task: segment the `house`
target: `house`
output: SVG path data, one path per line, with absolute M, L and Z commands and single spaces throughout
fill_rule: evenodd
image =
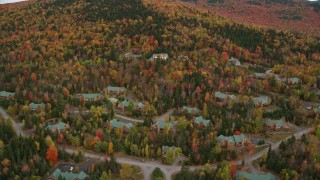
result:
M 60 177 L 67 180 L 83 180 L 89 178 L 88 174 L 84 173 L 86 172 L 80 171 L 79 173 L 67 172 L 63 172 L 59 169 L 57 169 L 47 178 L 50 180 L 58 180 L 59 178 Z
M 236 96 L 234 95 L 223 93 L 218 91 L 216 92 L 215 93 L 215 98 L 219 100 L 235 100 L 236 98 Z
M 272 174 L 271 173 L 259 174 L 253 174 L 243 171 L 237 171 L 236 176 L 236 178 L 237 180 L 245 178 L 245 179 L 250 180 L 277 180 L 278 178 Z
M 77 94 L 76 96 L 80 99 L 84 101 L 99 101 L 103 99 L 103 95 L 99 93 L 94 93 L 92 94 Z
M 14 97 L 15 93 L 3 91 L 0 91 L 0 98 L 6 99 L 10 99 Z
M 107 89 L 107 93 L 111 95 L 118 95 L 125 94 L 127 91 L 128 90 L 124 87 L 120 87 L 108 86 Z
M 114 119 L 110 121 L 110 124 L 112 128 L 123 128 L 127 130 L 131 129 L 133 126 L 133 124 L 131 123 L 127 123 Z
M 38 104 L 36 103 L 30 103 L 29 106 L 31 110 L 35 110 L 39 108 L 44 108 L 45 106 L 45 104 L 43 103 Z
M 181 61 L 189 61 L 189 57 L 184 55 L 179 55 L 177 59 Z
M 170 146 L 162 146 L 162 153 L 163 155 L 167 153 L 170 148 L 172 148 L 174 150 L 177 148 L 174 146 L 168 147 Z
M 145 105 L 141 102 L 135 102 L 134 104 L 135 110 L 142 110 Z
M 202 116 L 197 116 L 199 117 L 194 118 L 194 124 L 195 126 L 200 128 L 204 128 L 208 127 L 211 123 L 211 121 L 209 120 L 204 119 Z
M 239 60 L 239 59 L 232 57 L 228 60 L 227 65 L 241 66 L 241 64 Z
M 255 98 L 254 97 L 253 102 L 255 106 L 260 107 L 266 106 L 271 104 L 271 98 L 270 98 L 267 96 L 260 96 Z
M 241 147 L 248 145 L 249 141 L 250 141 L 244 134 L 239 131 L 236 131 L 233 136 L 225 136 L 221 135 L 217 137 L 217 139 L 220 143 L 222 148 L 223 147 L 232 147 L 236 146 Z
M 292 77 L 294 78 L 283 78 L 280 80 L 289 84 L 297 84 L 301 82 L 301 79 L 297 77 Z
M 264 120 L 264 124 L 270 129 L 276 130 L 283 129 L 288 129 L 290 128 L 288 124 L 289 123 L 287 123 L 282 119 L 277 120 L 267 119 L 268 120 Z
M 233 136 L 227 136 L 221 135 L 217 137 L 217 139 L 220 143 L 221 147 L 228 148 L 228 147 L 230 148 L 234 147 L 235 143 Z
M 112 97 L 107 99 L 114 105 L 116 105 L 118 101 L 118 100 L 119 99 L 115 98 Z
M 162 54 L 153 54 L 151 58 L 148 60 L 168 60 L 169 58 L 168 54 L 164 53 L 160 53 Z
M 128 108 L 130 104 L 131 103 L 127 100 L 123 100 L 125 101 L 120 102 L 117 107 L 123 110 Z
M 175 125 L 171 122 L 158 121 L 154 124 L 154 128 L 161 130 L 163 130 L 166 126 L 167 128 L 167 126 L 171 128 Z
M 59 133 L 66 130 L 70 128 L 71 127 L 67 124 L 62 122 L 57 122 L 59 123 L 52 123 L 48 124 L 45 128 L 47 130 L 49 130 L 53 133 Z
M 254 78 L 259 79 L 265 79 L 266 78 L 266 74 L 264 73 L 254 73 L 253 76 Z
M 183 106 L 181 109 L 181 111 L 185 111 L 190 114 L 193 115 L 199 114 L 200 112 L 200 111 L 197 107 L 193 107 Z
M 236 131 L 234 135 L 233 135 L 235 143 L 236 146 L 240 146 L 241 147 L 245 145 L 248 145 L 249 141 L 249 140 L 244 134 L 239 132 L 240 131 Z

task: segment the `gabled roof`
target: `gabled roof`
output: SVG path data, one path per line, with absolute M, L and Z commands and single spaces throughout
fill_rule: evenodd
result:
M 284 120 L 282 119 L 276 120 L 268 119 L 263 122 L 267 125 L 272 126 L 275 124 L 278 126 L 276 127 L 283 127 L 284 123 Z
M 142 109 L 145 105 L 141 102 L 137 103 L 139 102 L 135 102 L 134 105 Z
M 231 143 L 234 143 L 235 142 L 233 136 L 227 136 L 221 135 L 217 137 L 217 140 L 220 141 L 227 141 Z
M 176 147 L 174 146 L 168 147 L 170 146 L 162 146 L 162 153 L 168 153 L 166 152 L 170 149 L 168 148 L 172 148 L 174 151 Z
M 232 95 L 224 93 L 218 91 L 216 92 L 215 93 L 215 97 L 221 99 L 227 99 L 228 98 L 232 100 L 236 99 L 236 96 L 234 95 Z
M 192 109 L 192 107 L 184 106 L 183 105 L 182 110 L 186 110 L 187 112 L 191 114 L 192 113 L 199 113 L 200 111 L 197 107 L 193 107 Z
M 242 133 L 239 135 L 233 135 L 235 143 L 236 142 L 237 143 L 241 143 L 243 140 L 244 139 L 247 137 Z
M 277 180 L 278 178 L 272 174 L 271 173 L 259 174 L 254 174 L 248 173 L 244 171 L 237 171 L 237 179 L 240 179 L 240 177 L 243 177 L 249 180 Z
M 173 123 L 171 122 L 157 121 L 156 124 L 159 128 L 160 129 L 164 129 L 166 126 L 173 127 Z
M 13 96 L 16 94 L 14 93 L 4 91 L 0 91 L 0 97 L 6 97 Z
M 242 133 L 238 134 L 240 135 L 226 136 L 221 135 L 217 137 L 217 140 L 220 141 L 227 141 L 231 143 L 240 143 L 247 137 Z
M 110 121 L 111 126 L 114 128 L 120 128 L 124 127 L 128 129 L 132 128 L 133 126 L 133 124 L 131 123 L 127 123 L 119 121 L 115 119 L 114 119 Z
M 122 101 L 119 105 L 125 107 L 123 108 L 128 108 L 130 104 L 130 102 L 126 100 Z
M 121 92 L 125 92 L 128 90 L 124 87 L 117 87 L 113 86 L 109 86 L 107 87 L 108 91 L 116 92 L 123 91 Z
M 76 179 L 83 180 L 87 177 L 89 176 L 85 173 L 86 172 L 80 171 L 79 173 L 63 172 L 59 169 L 56 169 L 52 174 L 53 177 L 54 175 L 55 179 L 58 179 L 60 175 L 63 179 L 64 178 L 67 180 L 74 180 Z
M 239 60 L 239 59 L 232 57 L 228 60 L 228 64 L 234 64 L 232 65 L 240 66 L 241 64 Z
M 103 97 L 103 95 L 99 93 L 94 93 L 92 94 L 78 94 L 81 96 L 86 99 L 94 99 L 98 97 Z
M 283 78 L 282 81 L 287 82 L 289 82 L 295 84 L 300 82 L 301 80 L 301 79 L 297 77 L 292 77 L 294 78 Z
M 209 120 L 204 119 L 202 116 L 199 116 L 195 118 L 195 123 L 199 125 L 203 124 L 205 127 L 206 127 L 211 124 L 211 121 Z
M 39 104 L 31 102 L 33 103 L 29 104 L 29 107 L 33 110 L 34 110 L 40 107 L 45 107 L 45 105 L 46 104 L 42 103 Z
M 158 54 L 153 54 L 152 56 L 153 58 L 157 58 L 161 57 L 164 58 L 168 58 L 169 57 L 167 53 L 162 53 Z
M 118 99 L 116 98 L 110 97 L 112 98 L 108 98 L 108 100 L 112 103 L 117 103 L 118 101 Z
M 67 124 L 64 123 L 60 121 L 61 122 L 56 123 L 52 123 L 47 125 L 45 129 L 48 130 L 57 129 L 61 130 L 65 130 Z
M 263 78 L 261 79 L 265 78 L 266 74 L 264 73 L 254 73 L 255 77 L 259 78 Z
M 255 105 L 259 105 L 261 103 L 263 105 L 264 105 L 268 104 L 269 100 L 269 97 L 267 96 L 261 96 L 254 98 L 253 101 Z

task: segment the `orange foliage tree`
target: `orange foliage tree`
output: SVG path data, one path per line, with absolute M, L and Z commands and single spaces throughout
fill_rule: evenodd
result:
M 46 157 L 46 158 L 50 163 L 55 164 L 57 162 L 58 158 L 58 151 L 54 144 L 55 143 L 52 143 L 47 150 Z

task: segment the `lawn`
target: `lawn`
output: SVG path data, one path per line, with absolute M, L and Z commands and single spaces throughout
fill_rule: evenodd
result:
M 269 135 L 268 139 L 267 137 L 266 139 L 273 142 L 277 142 L 284 139 L 288 137 L 290 137 L 294 134 L 292 133 L 287 133 L 285 134 L 281 134 Z

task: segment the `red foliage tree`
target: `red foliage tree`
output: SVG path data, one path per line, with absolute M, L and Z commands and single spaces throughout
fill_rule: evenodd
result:
M 29 100 L 32 100 L 33 98 L 33 93 L 31 92 L 29 92 L 28 97 Z
M 230 170 L 231 168 L 230 172 L 232 177 L 235 177 L 237 171 L 237 167 L 235 162 L 231 162 L 231 165 Z
M 97 129 L 99 130 L 96 130 L 96 135 L 101 141 L 103 134 L 103 133 L 101 129 Z
M 57 143 L 61 144 L 63 140 L 63 134 L 60 133 L 57 139 Z

